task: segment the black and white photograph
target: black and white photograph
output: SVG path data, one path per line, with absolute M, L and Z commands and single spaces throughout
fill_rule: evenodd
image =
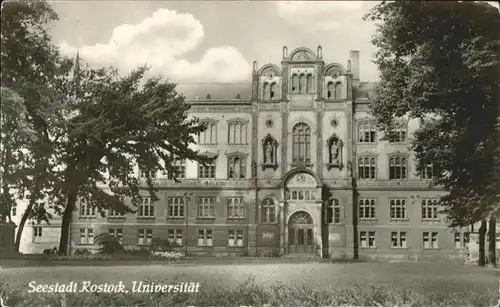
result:
M 208 1 L 128 1 L 13 0 L 1 2 L 1 30 L 0 307 L 51 306 L 57 307 L 104 306 L 388 306 L 500 306 L 500 4 L 488 1 Z

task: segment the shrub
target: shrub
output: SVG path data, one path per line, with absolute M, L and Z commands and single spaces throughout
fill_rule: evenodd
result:
M 118 238 L 116 236 L 106 233 L 101 233 L 95 237 L 95 242 L 99 245 L 100 245 L 99 253 L 104 254 L 117 254 L 123 252 L 124 249 Z
M 183 254 L 178 252 L 168 252 L 153 251 L 152 254 L 153 258 L 164 260 L 171 260 L 176 261 L 180 260 L 183 256 Z
M 152 242 L 150 246 L 150 251 L 172 251 L 174 247 L 178 247 L 181 246 L 176 243 L 177 242 L 172 242 L 169 240 L 158 238 L 153 238 Z
M 93 253 L 89 250 L 85 248 L 80 248 L 82 249 L 76 249 L 74 253 L 74 256 L 91 256 L 92 254 Z

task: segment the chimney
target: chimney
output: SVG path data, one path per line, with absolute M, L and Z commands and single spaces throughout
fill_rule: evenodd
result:
M 283 59 L 287 58 L 288 54 L 288 51 L 286 46 L 284 46 L 283 49 Z
M 317 48 L 317 55 L 318 59 L 322 59 L 322 47 L 320 44 Z
M 349 53 L 349 57 L 351 62 L 352 68 L 351 66 L 351 71 L 353 75 L 353 86 L 358 87 L 360 82 L 360 78 L 359 59 L 359 51 L 355 50 L 351 50 Z

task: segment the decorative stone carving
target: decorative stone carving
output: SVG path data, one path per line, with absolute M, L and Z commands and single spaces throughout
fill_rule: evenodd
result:
M 301 173 L 297 174 L 288 181 L 287 186 L 297 186 L 310 185 L 314 186 L 316 185 L 316 181 L 314 177 L 309 174 L 305 173 Z
M 275 171 L 278 167 L 277 158 L 278 146 L 278 142 L 269 134 L 262 140 L 263 152 L 264 153 L 263 160 L 262 168 L 263 172 L 266 168 L 273 168 Z
M 341 170 L 343 167 L 343 159 L 342 155 L 343 151 L 343 143 L 341 139 L 334 134 L 333 136 L 328 139 L 327 144 L 329 152 L 329 161 L 327 165 L 327 169 L 330 170 L 335 167 L 337 167 Z
M 313 224 L 313 221 L 311 217 L 308 213 L 303 211 L 300 211 L 295 213 L 290 217 L 289 224 Z

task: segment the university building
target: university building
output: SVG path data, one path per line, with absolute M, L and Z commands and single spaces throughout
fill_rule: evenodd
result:
M 208 129 L 198 136 L 196 148 L 212 160 L 206 167 L 194 161 L 178 160 L 177 165 L 181 173 L 181 183 L 176 183 L 167 176 L 155 173 L 155 181 L 159 189 L 156 201 L 152 201 L 145 190 L 142 203 L 134 214 L 121 215 L 111 212 L 105 217 L 80 201 L 71 226 L 71 248 L 95 248 L 94 239 L 99 233 L 106 232 L 116 235 L 127 248 L 138 248 L 148 245 L 155 238 L 168 239 L 179 244 L 178 250 L 193 255 L 277 256 L 310 255 L 327 258 L 391 259 L 414 260 L 433 258 L 459 258 L 470 239 L 466 231 L 447 228 L 445 217 L 440 214 L 436 201 L 446 191 L 432 184 L 432 165 L 421 173 L 417 173 L 415 157 L 409 150 L 409 140 L 418 126 L 418 120 L 400 119 L 395 127 L 395 137 L 384 141 L 369 113 L 374 84 L 360 81 L 359 51 L 350 51 L 346 65 L 324 62 L 321 46 L 314 52 L 307 48 L 298 48 L 290 52 L 284 46 L 281 63 L 260 65 L 255 62 L 247 84 L 178 84 L 177 91 L 184 94 L 191 107 L 190 114 L 207 123 Z M 144 177 L 138 169 L 137 176 Z

